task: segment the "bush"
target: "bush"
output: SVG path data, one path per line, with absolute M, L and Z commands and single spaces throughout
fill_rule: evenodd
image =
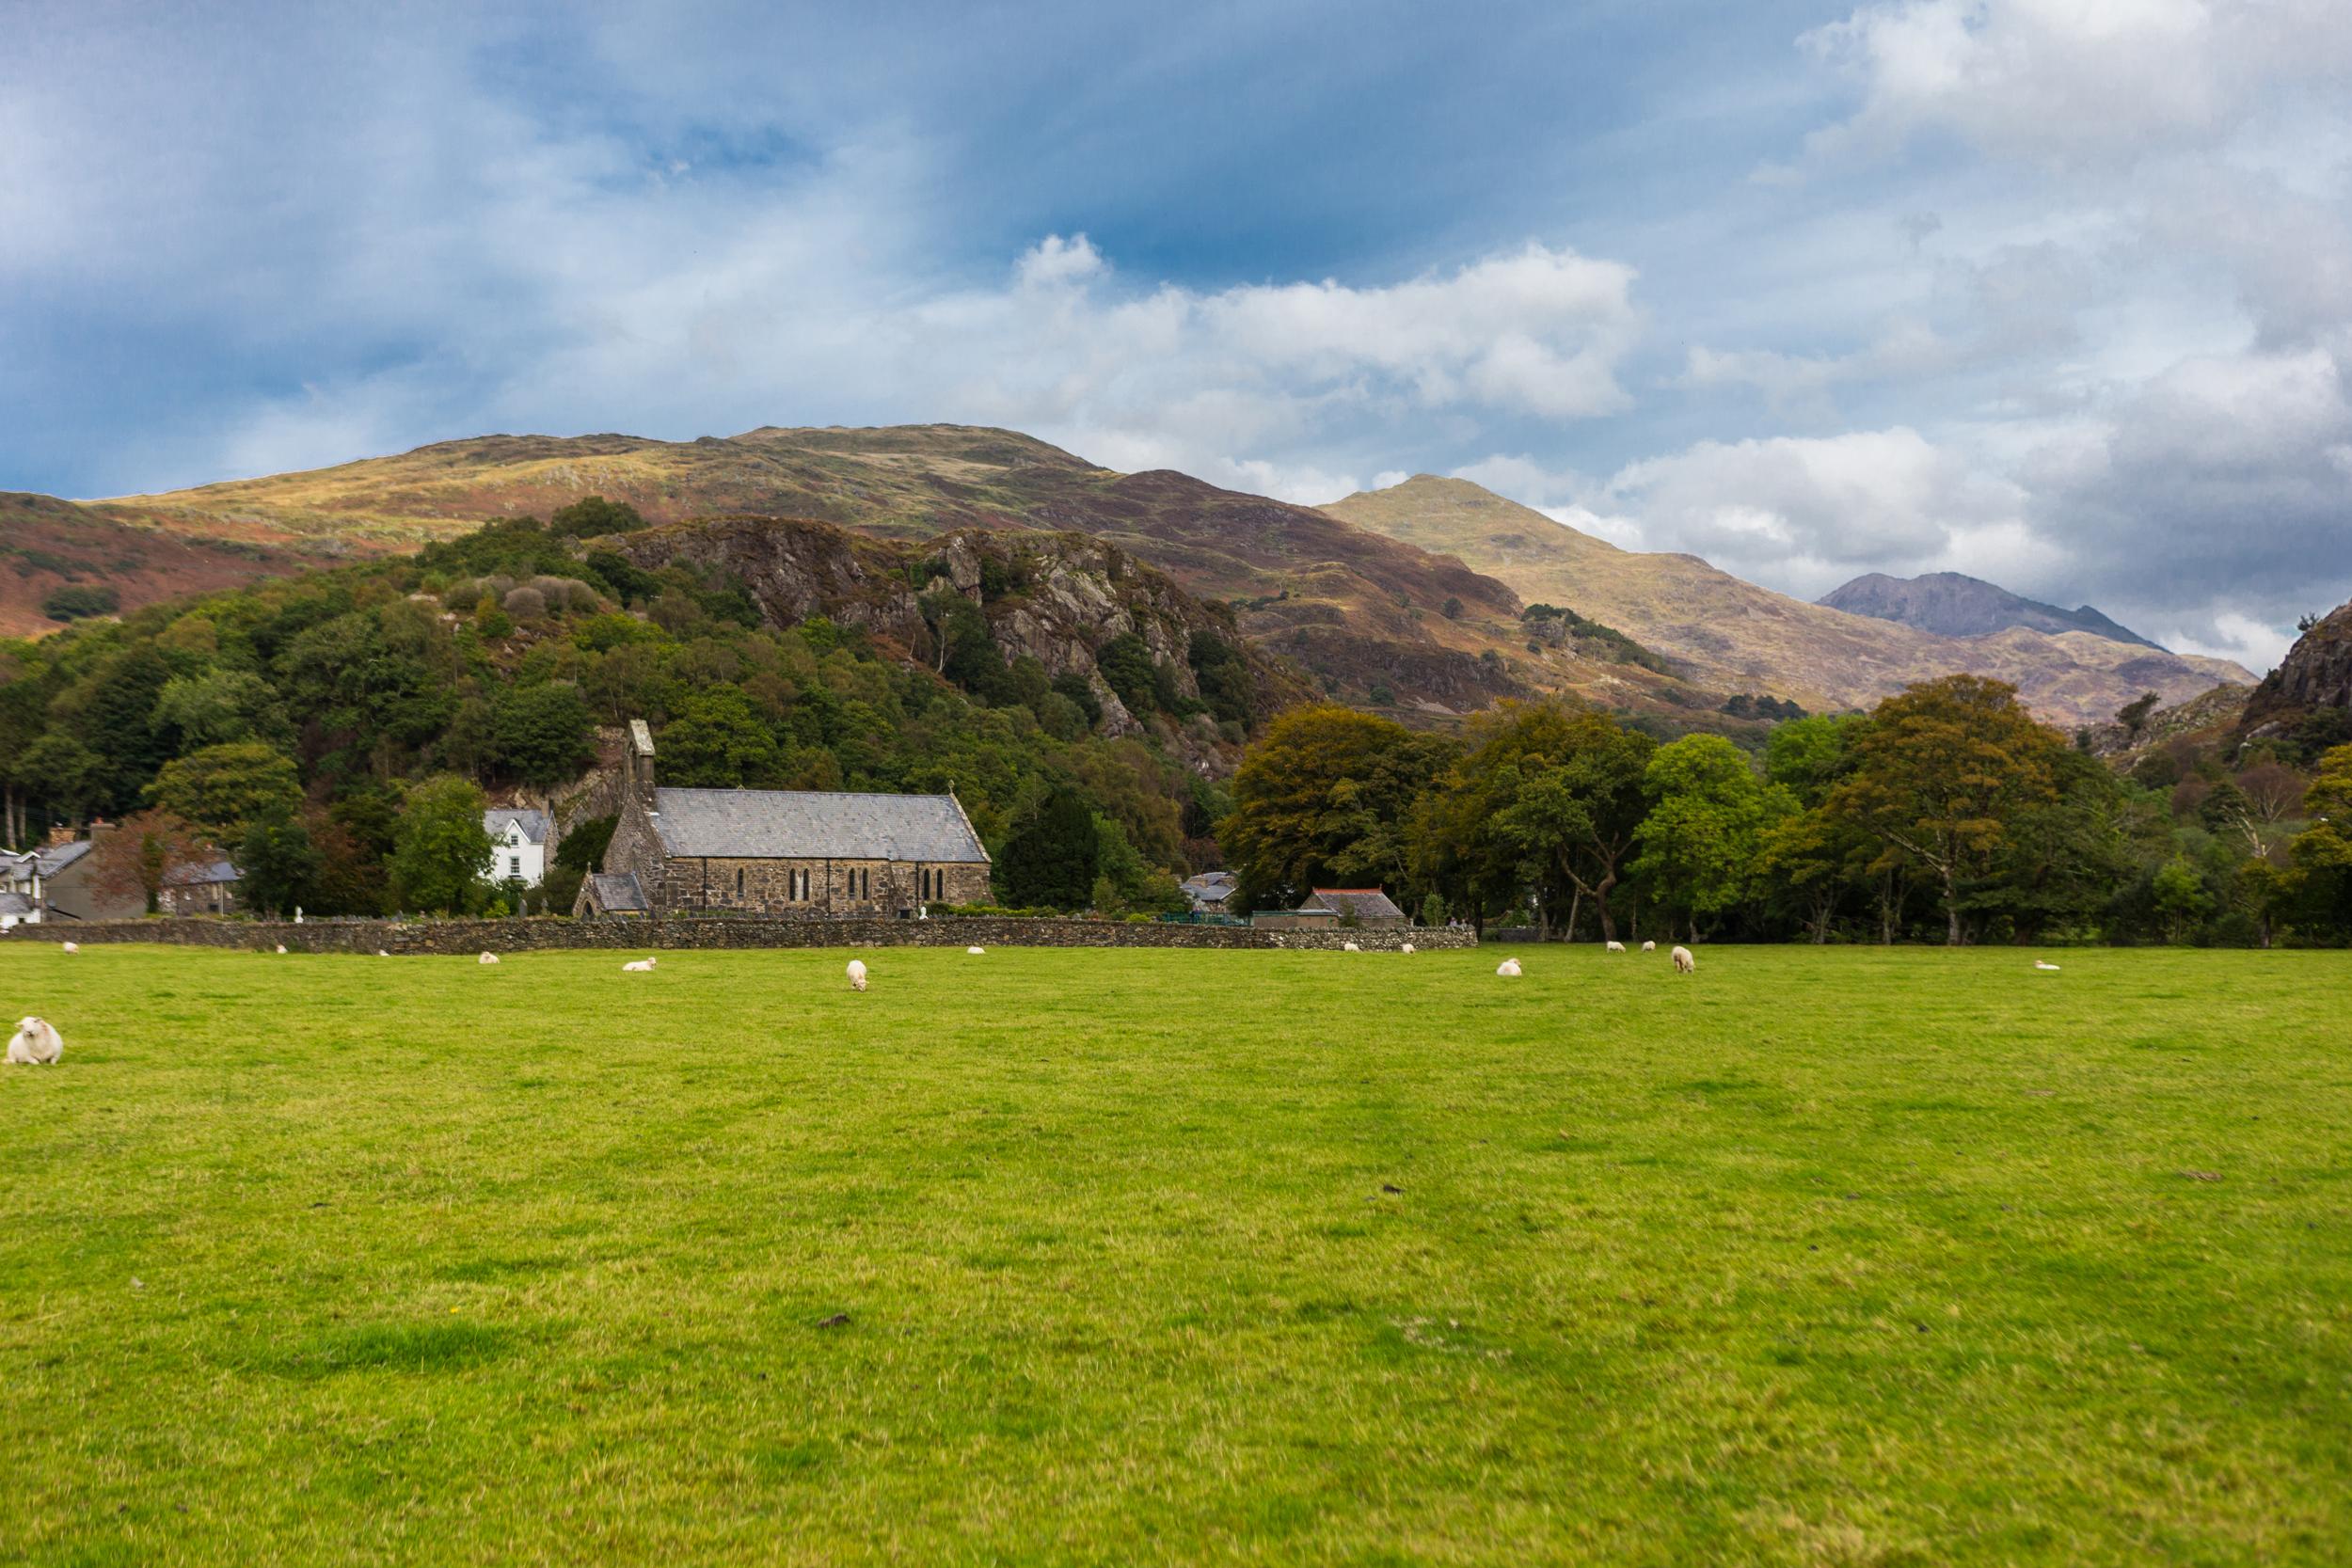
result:
M 61 622 L 115 613 L 119 608 L 119 591 L 109 586 L 64 585 L 51 592 L 41 602 L 42 612 L 49 619 Z

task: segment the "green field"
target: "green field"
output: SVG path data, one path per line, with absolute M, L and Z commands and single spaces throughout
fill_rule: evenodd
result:
M 1654 957 L 1523 947 L 1524 980 L 1493 978 L 1498 956 L 883 950 L 860 997 L 831 953 L 666 954 L 656 975 L 618 974 L 619 955 L 515 956 L 502 964 L 26 944 L 0 945 L 0 1014 L 44 1013 L 67 1035 L 62 1066 L 0 1071 L 0 1139 L 9 1196 L 0 1234 L 0 1560 L 45 1562 L 2344 1562 L 2352 1551 L 2352 956 L 2080 950 L 2044 975 L 2019 951 L 1708 949 L 1690 981 Z

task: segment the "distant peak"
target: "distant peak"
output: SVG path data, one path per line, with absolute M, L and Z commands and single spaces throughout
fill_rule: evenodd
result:
M 2018 627 L 2051 634 L 2079 632 L 2163 651 L 2160 645 L 2125 627 L 2087 604 L 2071 610 L 2023 596 L 1979 578 L 1949 571 L 1922 574 L 1907 579 L 1874 572 L 1854 578 L 1816 601 L 1828 609 L 1896 623 L 1940 636 L 1981 637 Z

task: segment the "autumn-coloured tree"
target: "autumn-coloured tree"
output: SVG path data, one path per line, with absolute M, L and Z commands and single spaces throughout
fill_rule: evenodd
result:
M 90 851 L 92 887 L 109 898 L 141 897 L 147 913 L 159 911 L 162 891 L 184 876 L 210 865 L 221 857 L 200 829 L 171 812 L 158 808 L 127 816 L 110 832 L 97 837 Z
M 1316 885 L 1381 885 L 1398 894 L 1407 879 L 1405 825 L 1412 803 L 1449 758 L 1452 744 L 1439 737 L 1415 735 L 1393 721 L 1329 704 L 1295 708 L 1274 721 L 1244 761 L 1232 783 L 1233 809 L 1216 828 L 1219 843 L 1241 888 L 1228 905 L 1238 910 L 1293 901 Z
M 2010 821 L 2021 811 L 2051 801 L 2057 797 L 2057 763 L 2065 742 L 2019 706 L 2014 687 L 1986 677 L 1963 674 L 1922 683 L 1881 703 L 1851 737 L 1853 773 L 1830 794 L 1829 809 L 1879 842 L 1882 863 L 1917 866 L 1940 889 L 1947 921 L 1947 942 L 1962 942 L 1962 885 L 1986 872 L 2006 838 Z

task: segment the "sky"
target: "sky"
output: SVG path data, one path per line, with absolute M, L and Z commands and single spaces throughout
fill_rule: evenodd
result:
M 1965 571 L 2067 606 L 2088 601 L 2168 645 L 2273 664 L 2303 616 L 2352 598 L 2352 5 L 2341 0 L 1550 0 L 1538 4 L 869 4 L 471 5 L 0 0 L 0 488 L 100 498 L 325 465 L 492 431 L 691 437 L 777 425 L 958 421 L 1015 427 L 1117 469 L 1173 467 L 1231 486 L 1315 503 L 1422 472 L 1460 475 L 1628 547 L 1687 551 L 1806 598 L 1864 572 Z

